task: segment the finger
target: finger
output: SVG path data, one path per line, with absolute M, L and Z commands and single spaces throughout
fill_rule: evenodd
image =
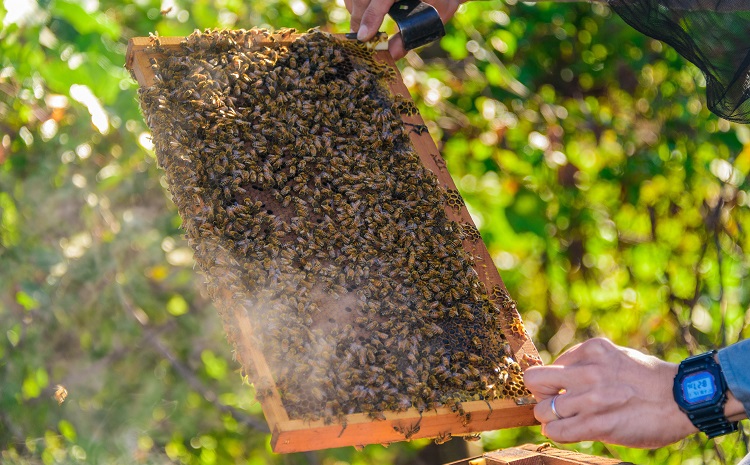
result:
M 543 424 L 542 433 L 551 440 L 561 443 L 570 443 L 583 441 L 600 440 L 604 440 L 612 435 L 612 429 L 617 423 L 618 419 L 616 415 L 608 414 L 598 416 L 590 417 L 579 416 L 553 421 Z
M 371 0 L 348 0 L 351 4 L 351 8 L 348 4 L 347 7 L 351 13 L 350 27 L 351 31 L 355 32 L 359 30 L 361 23 L 362 16 L 364 12 L 367 8 Z
M 361 17 L 361 21 L 357 30 L 358 34 L 357 39 L 361 41 L 366 41 L 372 38 L 378 31 L 383 21 L 386 14 L 395 1 L 393 0 L 380 0 L 382 1 L 373 0 L 362 13 Z M 354 12 L 352 16 L 354 17 Z
M 555 360 L 554 365 L 563 365 L 588 364 L 598 359 L 608 352 L 615 348 L 614 344 L 609 340 L 602 338 L 593 338 L 572 347 L 562 354 Z
M 583 353 L 580 349 L 582 344 L 579 343 L 571 347 L 561 354 L 554 360 L 553 364 L 558 365 L 570 365 L 578 362 L 583 359 Z
M 540 400 L 535 406 L 535 417 L 541 422 L 547 422 L 559 420 L 552 410 L 552 399 L 555 399 L 555 410 L 560 417 L 564 419 L 580 416 L 592 418 L 606 414 L 617 413 L 624 415 L 633 412 L 634 408 L 639 406 L 648 408 L 651 413 L 659 410 L 663 404 L 662 400 L 650 401 L 639 399 L 633 399 L 631 389 L 618 384 L 614 384 L 590 390 L 584 385 L 577 386 L 577 390 L 571 390 L 559 395 Z
M 560 393 L 560 391 L 566 389 L 570 379 L 566 373 L 566 367 L 553 365 L 547 366 L 533 366 L 526 369 L 524 373 L 524 384 L 532 393 L 537 400 L 549 398 Z
M 570 418 L 577 416 L 581 412 L 580 399 L 581 396 L 576 396 L 567 393 L 557 395 L 538 401 L 534 408 L 534 415 L 537 420 L 543 424 Z M 552 404 L 553 398 L 555 403 L 555 410 L 552 410 Z M 555 411 L 559 416 L 555 415 Z
M 541 434 L 553 441 L 559 443 L 570 443 L 583 441 L 592 439 L 577 430 L 581 429 L 577 425 L 581 422 L 575 418 L 569 418 L 571 419 L 558 420 L 547 423 L 543 423 L 541 429 Z
M 405 56 L 407 51 L 405 50 L 403 41 L 401 33 L 397 33 L 389 39 L 389 49 L 390 53 L 395 60 L 399 60 Z
M 524 373 L 524 383 L 538 401 L 546 399 L 561 393 L 580 395 L 584 396 L 589 395 L 593 392 L 600 392 L 613 387 L 610 376 L 601 371 L 601 365 L 577 365 L 567 366 L 553 365 L 529 367 Z

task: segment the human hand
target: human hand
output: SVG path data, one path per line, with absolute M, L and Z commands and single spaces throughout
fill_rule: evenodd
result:
M 351 30 L 357 33 L 358 40 L 366 41 L 372 38 L 378 31 L 385 16 L 396 0 L 345 0 L 345 4 L 351 15 Z M 426 0 L 425 2 L 435 7 L 444 24 L 454 15 L 460 4 L 467 0 Z M 389 40 L 389 50 L 394 59 L 401 59 L 406 53 L 401 35 L 399 32 Z
M 698 431 L 673 400 L 672 385 L 679 366 L 628 348 L 618 347 L 608 340 L 597 338 L 589 340 L 566 351 L 552 365 L 529 367 L 524 374 L 525 384 L 537 400 L 533 415 L 542 423 L 542 433 L 554 441 L 565 443 L 594 440 L 631 447 L 658 448 L 672 443 Z M 555 401 L 555 409 L 562 419 L 557 418 L 551 409 L 552 400 L 562 391 Z

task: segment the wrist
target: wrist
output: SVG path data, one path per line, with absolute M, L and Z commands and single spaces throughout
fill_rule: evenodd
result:
M 733 422 L 742 420 L 747 418 L 747 415 L 743 405 L 740 401 L 736 399 L 729 389 L 727 392 L 727 401 L 725 405 L 724 412 L 728 420 Z
M 727 390 L 727 401 L 724 408 L 724 412 L 727 419 L 733 422 L 742 420 L 747 418 L 747 415 L 743 405 L 733 394 L 729 388 Z M 718 354 L 713 357 L 717 364 L 721 365 Z

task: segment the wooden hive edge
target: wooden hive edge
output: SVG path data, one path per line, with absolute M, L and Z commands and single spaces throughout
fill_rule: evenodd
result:
M 254 382 L 256 389 L 256 393 L 264 386 L 269 393 L 260 399 L 262 410 L 270 429 L 273 429 L 274 425 L 289 421 L 288 413 L 284 407 L 270 369 L 267 364 L 264 356 L 251 343 L 253 334 L 250 320 L 244 309 L 235 309 L 235 316 L 241 315 L 236 319 L 242 336 L 242 341 L 237 344 L 243 352 L 242 357 L 243 363 L 247 359 L 251 362 L 255 370 L 253 383 Z
M 147 87 L 153 85 L 154 81 L 154 74 L 148 59 L 158 57 L 160 54 L 150 49 L 153 44 L 153 38 L 149 37 L 134 37 L 129 40 L 126 54 L 125 67 L 130 71 L 131 75 L 138 83 L 142 87 Z M 168 49 L 178 48 L 181 43 L 185 41 L 185 37 L 160 37 L 159 40 L 163 48 Z
M 528 465 L 532 464 L 545 465 L 633 465 L 628 462 L 623 462 L 618 459 L 594 456 L 572 451 L 559 449 L 552 447 L 548 443 L 543 445 L 533 444 L 527 444 L 503 450 L 488 452 L 483 456 L 486 460 L 486 465 Z
M 487 465 L 634 465 L 630 462 L 623 462 L 618 459 L 588 455 L 578 452 L 558 449 L 546 443 L 544 444 L 526 444 L 519 446 L 487 452 L 480 456 L 468 458 L 445 464 L 446 465 L 474 465 L 478 464 Z
M 376 420 L 365 414 L 353 414 L 345 416 L 345 422 L 327 424 L 322 421 L 308 422 L 301 420 L 294 420 L 276 423 L 272 429 L 271 447 L 275 453 L 288 453 L 348 446 L 363 446 L 369 444 L 387 444 L 413 439 L 446 437 L 449 433 L 455 440 L 464 435 L 469 436 L 484 431 L 513 427 L 528 426 L 537 424 L 533 414 L 533 404 L 520 405 L 511 399 L 499 399 L 488 402 L 474 401 L 461 403 L 464 412 L 471 415 L 471 420 L 465 423 L 460 416 L 449 408 L 443 407 L 423 412 L 421 416 L 417 410 L 412 408 L 404 412 L 384 412 L 385 420 Z

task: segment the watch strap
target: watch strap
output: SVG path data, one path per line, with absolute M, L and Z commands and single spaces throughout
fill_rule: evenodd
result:
M 730 422 L 725 416 L 723 410 L 723 404 L 708 407 L 690 412 L 686 412 L 687 416 L 696 427 L 710 438 L 734 432 L 738 430 L 738 422 Z

